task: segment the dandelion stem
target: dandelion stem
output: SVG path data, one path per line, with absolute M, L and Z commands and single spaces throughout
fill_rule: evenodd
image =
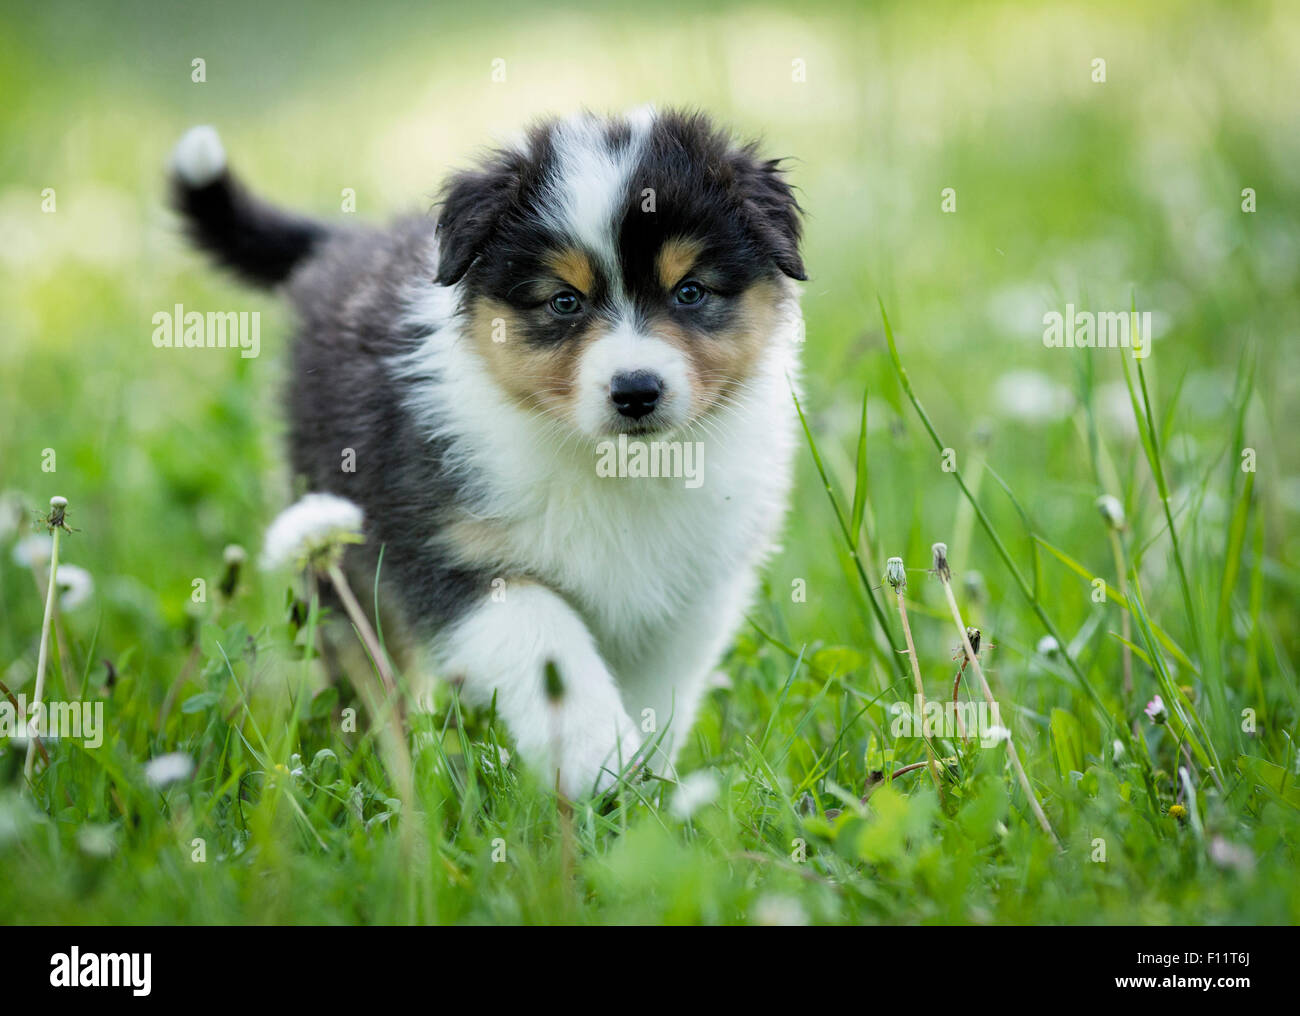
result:
M 940 780 L 938 763 L 932 746 L 928 738 L 924 736 L 925 695 L 918 661 L 907 615 L 903 589 L 899 588 L 896 592 L 900 616 L 912 669 L 921 716 L 923 738 L 928 756 L 932 778 L 941 800 L 945 798 Z
M 1123 644 L 1123 688 L 1126 707 L 1133 693 L 1132 672 L 1132 659 L 1130 645 L 1132 640 L 1131 617 L 1127 605 L 1129 596 L 1123 550 L 1118 531 L 1111 527 L 1109 534 L 1118 580 L 1120 592 L 1125 601 L 1126 607 L 1121 613 Z
M 961 740 L 965 741 L 967 737 L 961 710 L 959 704 L 961 681 L 966 665 L 963 661 L 954 679 L 952 700 L 954 708 L 954 713 L 958 734 Z
M 39 647 L 37 669 L 33 700 L 33 713 L 38 712 L 43 701 L 46 668 L 48 662 L 51 625 L 53 620 L 57 590 L 57 574 L 60 538 L 60 529 L 56 527 L 52 529 L 52 543 L 50 563 L 50 572 L 46 593 L 46 600 Z M 28 731 L 28 741 L 24 769 L 25 778 L 30 784 L 34 768 L 37 733 L 35 729 L 36 719 L 34 715 Z
M 968 660 L 973 668 L 986 701 L 993 708 L 996 704 L 994 698 L 970 639 L 948 579 L 941 575 L 940 579 L 943 587 Z M 1020 784 L 1040 825 L 1060 850 L 1060 844 L 1028 780 L 1013 739 L 1009 735 L 1007 742 L 1008 753 Z
M 379 642 L 374 630 L 351 589 L 339 565 L 331 564 L 328 569 L 328 575 L 361 639 L 372 658 L 387 691 L 390 696 L 397 692 L 396 681 L 385 652 Z
M 395 677 L 386 654 L 339 565 L 331 562 L 328 567 L 327 573 L 375 666 L 383 683 L 382 689 L 374 685 L 372 674 L 357 687 L 367 701 L 367 707 L 377 728 L 381 744 L 396 781 L 403 812 L 400 819 L 402 846 L 408 864 L 414 864 L 417 853 L 417 823 L 413 765 L 407 742 Z M 387 713 L 395 713 L 396 731 Z

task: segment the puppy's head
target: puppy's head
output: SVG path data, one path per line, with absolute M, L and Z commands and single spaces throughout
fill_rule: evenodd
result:
M 663 432 L 692 422 L 738 397 L 770 343 L 789 340 L 790 279 L 804 280 L 798 206 L 777 162 L 759 159 L 753 146 L 738 146 L 700 115 L 644 112 L 625 118 L 579 117 L 539 124 L 515 147 L 494 152 L 479 168 L 455 176 L 447 187 L 438 226 L 438 284 L 460 286 L 470 335 L 497 382 L 518 405 L 563 421 L 588 437 Z

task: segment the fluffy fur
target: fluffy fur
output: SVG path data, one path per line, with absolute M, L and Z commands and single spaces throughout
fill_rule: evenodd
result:
M 459 681 L 471 701 L 495 701 L 523 756 L 553 774 L 570 797 L 604 789 L 630 766 L 668 767 L 696 715 L 707 677 L 735 632 L 784 512 L 796 432 L 789 390 L 796 369 L 800 322 L 795 281 L 803 279 L 798 206 L 779 167 L 694 115 L 643 110 L 625 117 L 548 120 L 449 180 L 438 216 L 405 219 L 384 230 L 332 228 L 275 211 L 249 195 L 231 176 L 215 132 L 186 135 L 173 161 L 176 202 L 196 243 L 251 282 L 284 285 L 299 317 L 288 396 L 292 463 L 312 489 L 347 497 L 364 508 L 368 538 L 349 565 L 370 577 L 381 545 L 383 591 L 444 677 Z M 600 447 L 619 436 L 635 442 L 698 442 L 703 472 L 693 487 L 678 477 L 606 476 L 595 468 Z M 548 663 L 560 677 L 561 694 L 547 693 Z M 342 468 L 350 448 L 356 471 Z

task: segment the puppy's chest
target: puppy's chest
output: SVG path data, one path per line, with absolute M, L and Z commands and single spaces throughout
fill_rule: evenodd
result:
M 543 471 L 513 477 L 512 489 L 498 503 L 512 506 L 484 523 L 493 531 L 497 560 L 556 589 L 569 597 L 602 637 L 653 637 L 745 569 L 751 568 L 763 552 L 782 514 L 786 485 L 784 464 L 777 460 L 760 469 L 710 470 L 701 486 L 689 489 L 680 478 L 600 478 L 590 472 Z
M 507 524 L 513 550 L 519 562 L 580 600 L 589 611 L 609 615 L 626 614 L 648 619 L 669 614 L 742 564 L 746 549 L 745 533 L 755 536 L 753 493 L 685 489 L 679 479 L 611 479 L 551 484 L 533 503 L 533 512 L 510 519 Z

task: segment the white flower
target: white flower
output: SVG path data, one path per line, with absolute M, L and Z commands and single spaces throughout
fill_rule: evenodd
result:
M 34 569 L 39 569 L 49 561 L 52 551 L 52 537 L 48 534 L 34 534 L 26 537 L 16 543 L 12 551 L 12 559 L 17 566 Z
M 331 494 L 311 493 L 283 511 L 272 522 L 266 533 L 261 563 L 263 568 L 273 569 L 288 565 L 301 566 L 314 557 L 347 542 L 359 542 L 363 520 L 363 510 L 351 501 Z
M 1057 640 L 1051 635 L 1045 635 L 1037 643 L 1036 650 L 1039 655 L 1051 657 L 1057 655 L 1060 651 L 1060 646 Z
M 688 819 L 702 807 L 712 803 L 718 798 L 719 788 L 716 774 L 711 770 L 702 770 L 690 774 L 678 783 L 670 808 L 671 814 L 682 821 Z
M 90 600 L 94 590 L 94 582 L 90 573 L 84 569 L 74 565 L 60 564 L 57 571 L 57 584 L 62 591 L 59 601 L 61 609 L 65 611 L 73 610 Z
M 983 732 L 983 743 L 986 747 L 994 745 L 998 743 L 1010 740 L 1011 734 L 1008 728 L 1000 725 L 992 725 Z
M 193 759 L 185 753 L 173 752 L 151 759 L 145 766 L 145 777 L 148 783 L 156 789 L 164 789 L 173 784 L 187 780 L 194 773 L 195 765 Z
M 804 926 L 808 924 L 808 916 L 800 900 L 792 896 L 780 895 L 765 895 L 756 902 L 752 914 L 754 923 L 763 926 Z

